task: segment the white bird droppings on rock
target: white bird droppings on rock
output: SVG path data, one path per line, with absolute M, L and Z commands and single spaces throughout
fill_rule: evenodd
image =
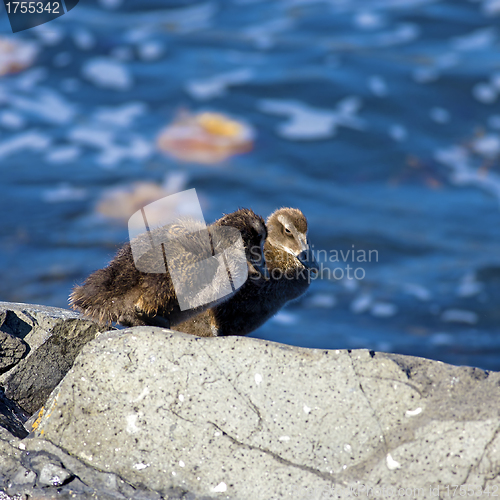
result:
M 150 464 L 138 463 L 136 464 L 132 467 L 138 470 L 142 470 L 150 466 Z
M 257 385 L 258 385 L 262 382 L 263 378 L 261 374 L 257 373 L 254 378 Z
M 311 410 L 311 408 L 304 404 L 303 409 L 304 413 L 309 414 Z
M 386 463 L 389 470 L 395 470 L 401 468 L 401 464 L 392 458 L 391 454 L 387 454 L 386 459 Z
M 278 440 L 283 441 L 290 441 L 290 437 L 288 436 L 282 436 L 278 438 L 280 439 Z
M 185 398 L 184 399 L 184 395 L 180 394 L 178 397 L 179 401 L 183 402 Z
M 220 492 L 225 492 L 227 489 L 227 485 L 223 482 L 222 482 L 217 485 L 217 486 L 212 489 L 212 491 L 217 493 Z
M 179 466 L 181 467 L 185 467 L 185 463 L 181 460 L 179 462 Z
M 129 434 L 135 433 L 139 431 L 139 429 L 136 425 L 136 420 L 137 422 L 138 415 L 134 414 L 126 416 L 127 425 L 126 430 Z
M 423 408 L 419 407 L 414 410 L 407 410 L 405 414 L 407 418 L 408 417 L 412 417 L 417 415 L 421 413 Z

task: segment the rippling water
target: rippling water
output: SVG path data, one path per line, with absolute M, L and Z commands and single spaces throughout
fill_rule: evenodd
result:
M 38 52 L 33 66 L 17 75 L 0 77 L 0 299 L 66 307 L 69 290 L 93 270 L 106 264 L 127 236 L 126 227 L 95 212 L 97 204 L 109 190 L 139 181 L 164 182 L 179 189 L 196 187 L 207 221 L 243 205 L 265 216 L 281 205 L 301 208 L 310 221 L 310 240 L 326 268 L 324 279 L 313 282 L 309 294 L 283 311 L 253 334 L 258 337 L 301 346 L 328 348 L 365 348 L 416 355 L 489 369 L 500 370 L 500 164 L 500 1 L 470 1 L 388 0 L 272 1 L 238 0 L 209 3 L 105 0 L 98 3 L 83 0 L 71 13 L 45 25 L 12 36 L 4 10 L 0 10 L 0 31 L 10 39 L 34 42 Z M 215 167 L 180 163 L 163 155 L 154 148 L 157 134 L 182 108 L 225 112 L 248 121 L 258 133 L 254 150 Z M 352 252 L 358 256 L 373 249 L 371 262 L 352 262 Z M 347 264 L 356 269 L 363 280 L 347 279 Z

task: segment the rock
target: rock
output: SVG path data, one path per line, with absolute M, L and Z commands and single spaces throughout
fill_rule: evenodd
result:
M 22 409 L 31 414 L 40 408 L 50 393 L 68 371 L 82 346 L 95 337 L 99 329 L 95 323 L 85 319 L 77 313 L 52 307 L 0 302 L 0 374 L 0 384 L 4 389 L 5 396 L 19 405 Z
M 24 356 L 30 347 L 25 342 L 9 333 L 0 331 L 0 373 L 3 373 L 19 362 Z
M 14 402 L 6 398 L 2 390 L 0 390 L 0 427 L 2 427 L 9 431 L 14 436 L 20 438 L 26 437 L 28 433 L 25 428 L 24 424 L 30 416 L 25 412 Z
M 100 500 L 162 500 L 159 494 L 144 487 L 134 487 L 115 474 L 102 472 L 91 467 L 49 442 L 44 440 L 28 438 L 24 440 L 14 439 L 5 430 L 0 428 L 0 500 L 25 500 L 33 498 L 39 500 L 73 499 L 78 498 L 85 500 L 89 498 Z M 171 489 L 166 500 L 206 500 L 183 489 Z
M 474 488 L 500 486 L 500 374 L 412 357 L 365 351 L 331 351 L 296 348 L 256 339 L 235 337 L 199 338 L 157 328 L 141 327 L 102 334 L 83 348 L 69 373 L 52 393 L 35 428 L 33 443 L 50 442 L 80 463 L 119 478 L 137 488 L 146 488 L 165 496 L 177 487 L 206 497 L 270 500 L 280 498 L 316 500 L 362 493 L 362 488 L 392 488 L 420 488 L 418 498 L 436 497 L 434 488 L 459 484 Z M 77 477 L 83 477 L 62 461 Z

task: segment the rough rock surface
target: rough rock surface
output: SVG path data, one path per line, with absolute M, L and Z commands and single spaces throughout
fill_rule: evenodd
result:
M 79 314 L 66 310 L 43 306 L 0 302 L 0 384 L 4 389 L 5 396 L 16 403 L 25 411 L 30 414 L 38 410 L 43 404 L 51 392 L 66 374 L 83 345 L 94 338 L 99 329 L 95 323 L 82 318 Z
M 201 497 L 189 493 L 184 490 L 172 489 L 163 497 L 158 493 L 139 486 L 134 487 L 115 474 L 102 472 L 86 464 L 45 440 L 27 438 L 23 440 L 15 439 L 4 429 L 0 428 L 0 500 L 26 500 L 30 499 L 45 500 L 93 499 L 100 500 L 170 500 L 206 500 Z
M 49 442 L 69 453 L 73 459 L 119 478 L 136 487 L 147 488 L 166 497 L 173 487 L 216 498 L 263 499 L 291 498 L 308 500 L 344 497 L 371 487 L 377 497 L 398 496 L 389 488 L 421 488 L 413 497 L 435 499 L 446 486 L 465 485 L 477 493 L 480 487 L 500 490 L 500 374 L 417 358 L 364 351 L 327 351 L 296 348 L 250 338 L 199 338 L 156 328 L 141 327 L 103 334 L 84 347 L 71 370 L 52 394 L 35 426 L 33 443 Z

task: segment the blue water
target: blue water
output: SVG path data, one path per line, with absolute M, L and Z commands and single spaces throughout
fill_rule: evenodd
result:
M 253 336 L 295 345 L 324 348 L 364 348 L 415 355 L 500 371 L 500 3 L 494 0 L 472 1 L 383 0 L 172 2 L 115 1 L 97 2 L 82 0 L 74 10 L 51 23 L 13 35 L 1 6 L 0 32 L 10 40 L 32 42 L 38 51 L 32 66 L 19 74 L 0 77 L 0 299 L 66 307 L 69 290 L 94 270 L 105 265 L 128 236 L 126 225 L 97 213 L 96 206 L 108 190 L 140 181 L 160 182 L 180 178 L 183 188 L 196 188 L 208 222 L 243 205 L 265 216 L 280 206 L 298 207 L 308 216 L 310 241 L 316 251 L 323 250 L 324 279 L 313 281 L 309 293 L 259 329 Z M 247 120 L 258 134 L 253 151 L 213 167 L 181 162 L 160 153 L 154 145 L 159 132 L 181 108 L 222 112 Z M 119 72 L 106 82 L 90 77 L 86 68 L 97 60 Z M 333 256 L 339 252 L 372 250 L 372 262 L 336 262 Z M 363 270 L 364 280 L 339 279 L 347 264 Z

